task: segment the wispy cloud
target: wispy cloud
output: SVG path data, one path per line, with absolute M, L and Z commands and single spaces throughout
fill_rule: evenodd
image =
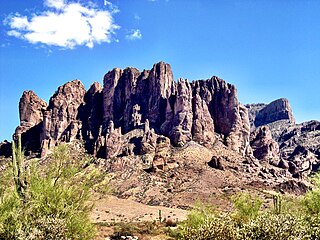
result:
M 134 14 L 134 20 L 140 21 L 141 19 L 141 18 L 138 14 Z
M 113 4 L 108 10 L 101 10 L 97 8 L 92 4 L 84 4 L 73 2 L 67 2 L 64 0 L 45 0 L 44 2 L 46 10 L 39 14 L 28 18 L 28 16 L 22 16 L 18 14 L 10 17 L 5 22 L 9 25 L 10 29 L 7 33 L 10 36 L 22 39 L 34 44 L 38 43 L 51 46 L 57 46 L 65 48 L 72 49 L 77 46 L 82 45 L 92 48 L 96 44 L 106 42 L 110 43 L 115 32 L 120 27 L 114 23 L 113 14 L 119 11 Z
M 131 32 L 130 33 L 126 35 L 126 39 L 129 40 L 137 40 L 142 39 L 142 35 L 140 30 L 138 29 L 133 29 L 129 31 Z

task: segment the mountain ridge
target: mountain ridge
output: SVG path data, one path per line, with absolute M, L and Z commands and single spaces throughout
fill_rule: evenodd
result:
M 15 138 L 21 135 L 23 144 L 28 154 L 37 153 L 40 157 L 45 157 L 55 145 L 65 142 L 83 141 L 85 150 L 89 153 L 99 158 L 109 159 L 125 156 L 140 156 L 144 169 L 163 170 L 172 162 L 171 155 L 174 147 L 181 147 L 193 141 L 209 149 L 213 149 L 217 144 L 226 147 L 229 151 L 233 151 L 247 161 L 254 161 L 267 162 L 274 166 L 285 170 L 285 174 L 298 178 L 318 169 L 320 156 L 320 123 L 316 121 L 296 125 L 288 99 L 282 98 L 267 104 L 251 104 L 243 105 L 238 100 L 236 87 L 215 76 L 209 79 L 190 81 L 180 78 L 175 82 L 170 64 L 162 62 L 153 65 L 152 69 L 140 71 L 135 68 L 130 67 L 123 69 L 115 68 L 105 74 L 103 87 L 95 81 L 87 91 L 79 80 L 74 80 L 59 87 L 50 99 L 48 104 L 42 100 L 32 91 L 25 91 L 20 99 L 19 106 L 20 124 L 14 133 Z M 210 163 L 213 167 L 225 161 L 216 159 Z M 1 148 L 5 149 L 5 144 Z

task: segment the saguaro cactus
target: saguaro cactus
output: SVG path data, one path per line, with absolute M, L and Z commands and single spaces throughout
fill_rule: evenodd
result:
M 282 209 L 281 210 L 282 206 L 282 200 L 280 195 L 276 194 L 277 195 L 273 195 L 273 198 L 274 210 L 276 214 L 280 214 Z
M 16 146 L 15 141 L 12 141 L 12 162 L 13 176 L 15 185 L 15 189 L 20 197 L 24 202 L 27 198 L 27 193 L 28 187 L 27 174 L 25 166 L 24 157 L 21 144 L 21 136 L 18 136 L 17 147 Z

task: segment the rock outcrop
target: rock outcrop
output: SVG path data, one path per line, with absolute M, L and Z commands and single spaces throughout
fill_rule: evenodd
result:
M 89 154 L 96 154 L 95 150 L 95 146 L 96 142 L 101 135 L 102 128 L 103 104 L 103 100 L 102 87 L 99 83 L 95 82 L 91 86 L 84 96 L 84 105 L 80 108 L 79 112 L 80 118 L 82 122 L 82 135 L 86 142 L 86 148 Z
M 43 100 L 38 97 L 33 91 L 24 91 L 20 100 L 19 105 L 20 125 L 16 128 L 14 136 L 17 137 L 19 134 L 21 137 L 23 146 L 27 149 L 31 151 L 35 151 L 39 150 L 41 145 L 41 141 L 40 137 L 42 128 L 43 114 L 47 107 L 47 103 Z
M 278 139 L 281 155 L 282 158 L 291 162 L 292 162 L 299 168 L 300 172 L 310 173 L 311 171 L 315 171 L 319 169 L 320 163 L 320 122 L 316 121 L 310 121 L 292 126 L 288 126 L 282 133 Z
M 154 162 L 159 154 L 157 149 L 161 149 L 160 145 L 168 145 L 168 138 L 173 146 L 182 146 L 188 142 L 194 141 L 210 147 L 219 139 L 231 149 L 243 155 L 252 155 L 250 144 L 250 126 L 248 109 L 239 103 L 235 86 L 217 77 L 213 77 L 207 80 L 198 80 L 190 82 L 181 78 L 175 83 L 170 65 L 160 61 L 150 70 L 145 70 L 141 72 L 135 68 L 120 69 L 116 68 L 110 71 L 104 76 L 103 87 L 95 82 L 87 92 L 79 80 L 72 81 L 60 87 L 51 98 L 48 105 L 32 96 L 35 100 L 25 101 L 20 108 L 21 120 L 25 126 L 39 125 L 39 136 L 37 145 L 41 145 L 42 155 L 46 154 L 48 150 L 61 142 L 69 142 L 75 139 L 80 139 L 84 141 L 88 152 L 102 157 L 109 158 L 122 154 L 141 153 L 149 154 Z M 133 131 L 141 136 L 127 143 L 124 136 Z M 258 115 L 264 116 L 263 111 L 276 108 L 280 104 L 271 104 L 260 111 Z M 149 131 L 144 130 L 144 134 L 140 133 L 147 124 Z M 28 99 L 26 95 L 23 99 Z
M 262 160 L 270 160 L 279 159 L 279 148 L 278 144 L 272 137 L 271 132 L 268 126 L 263 126 L 259 128 L 256 131 L 251 134 L 251 145 L 253 150 L 253 154 L 257 159 Z
M 134 129 L 133 122 L 133 114 L 135 106 L 139 105 L 139 114 L 141 114 L 141 122 L 149 120 L 150 127 L 154 129 L 156 133 L 169 137 L 173 145 L 178 146 L 182 146 L 187 142 L 193 140 L 208 144 L 215 142 L 215 133 L 223 135 L 226 144 L 235 150 L 244 154 L 249 147 L 249 122 L 246 108 L 242 107 L 238 101 L 235 87 L 216 77 L 206 80 L 198 80 L 190 83 L 189 81 L 181 79 L 176 83 L 173 79 L 173 75 L 169 64 L 161 62 L 154 65 L 150 71 L 145 70 L 141 72 L 134 68 L 127 68 L 123 70 L 116 68 L 106 74 L 104 78 L 103 99 L 103 129 L 102 134 L 105 134 L 107 123 L 112 120 L 116 128 L 120 128 L 124 134 Z
M 282 98 L 274 101 L 268 104 L 269 105 L 263 104 L 250 104 L 246 105 L 246 106 L 249 110 L 250 121 L 252 126 L 258 127 L 264 125 L 281 120 L 288 120 L 293 126 L 295 122 L 295 120 L 288 100 L 284 98 Z
M 192 111 L 192 91 L 190 83 L 187 80 L 179 79 L 178 82 L 175 102 L 173 108 L 174 109 L 173 116 L 172 128 L 169 134 L 173 142 L 178 146 L 183 146 L 187 142 L 191 141 L 192 139 L 193 112 Z
M 80 108 L 84 103 L 84 98 L 86 91 L 82 83 L 78 80 L 74 80 L 63 85 L 59 87 L 55 93 L 50 99 L 48 107 L 44 113 L 43 120 L 43 127 L 41 136 L 42 150 L 42 155 L 45 155 L 48 149 L 52 148 L 52 147 L 61 142 L 69 142 L 76 138 L 81 139 L 82 122 L 80 118 L 79 112 Z
M 32 127 L 42 122 L 43 118 L 43 112 L 47 107 L 47 103 L 43 100 L 38 97 L 33 91 L 24 91 L 19 103 L 20 124 L 20 126 L 31 127 Z
M 0 142 L 0 157 L 2 156 L 7 158 L 11 156 L 12 152 L 12 144 L 9 142 L 5 140 L 6 141 Z
M 295 177 L 300 177 L 303 175 L 307 175 L 312 171 L 316 171 L 320 165 L 320 123 L 317 121 L 311 121 L 299 124 L 295 124 L 291 109 L 288 100 L 284 99 L 279 99 L 267 105 L 265 104 L 256 104 L 246 105 L 249 111 L 249 117 L 252 128 L 251 129 L 251 145 L 253 149 L 254 156 L 259 159 L 271 159 L 274 163 L 278 162 L 278 167 L 286 169 Z

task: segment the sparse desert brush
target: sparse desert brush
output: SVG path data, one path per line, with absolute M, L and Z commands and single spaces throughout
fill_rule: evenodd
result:
M 70 157 L 69 149 L 67 145 L 63 145 L 56 147 L 53 153 L 45 163 L 39 164 L 39 161 L 30 161 L 27 165 L 24 161 L 21 144 L 21 140 L 19 139 L 17 148 L 13 143 L 13 151 L 12 166 L 2 173 L 5 177 L 6 181 L 2 180 L 2 186 L 0 194 L 0 239 L 71 239 L 92 239 L 95 235 L 95 229 L 89 218 L 89 214 L 92 208 L 90 201 L 90 191 L 92 187 L 96 185 L 99 180 L 99 173 L 92 171 L 88 172 L 90 165 L 85 158 L 75 160 Z
M 278 204 L 272 209 L 268 208 L 262 211 L 260 208 L 262 204 L 261 200 L 248 194 L 243 194 L 237 195 L 233 198 L 234 208 L 232 212 L 227 213 L 205 210 L 209 208 L 199 208 L 199 203 L 190 213 L 185 221 L 179 225 L 177 231 L 170 231 L 170 235 L 175 237 L 176 239 L 197 240 L 217 239 L 222 240 L 277 240 L 288 239 L 295 240 L 299 239 L 304 240 L 309 240 L 320 239 L 320 215 L 317 211 L 319 202 L 318 187 L 316 186 L 314 190 L 309 191 L 302 199 L 300 203 L 308 203 L 304 209 L 299 205 L 299 201 L 291 200 L 288 198 L 284 201 L 284 207 Z M 294 209 L 288 210 L 289 206 L 296 208 L 300 211 Z M 279 202 L 281 197 L 277 197 Z
M 234 210 L 232 214 L 233 218 L 240 223 L 248 222 L 248 221 L 257 217 L 258 215 L 263 202 L 259 197 L 255 197 L 251 195 L 248 193 L 240 193 L 234 196 L 233 196 L 231 200 L 232 200 L 234 208 Z

